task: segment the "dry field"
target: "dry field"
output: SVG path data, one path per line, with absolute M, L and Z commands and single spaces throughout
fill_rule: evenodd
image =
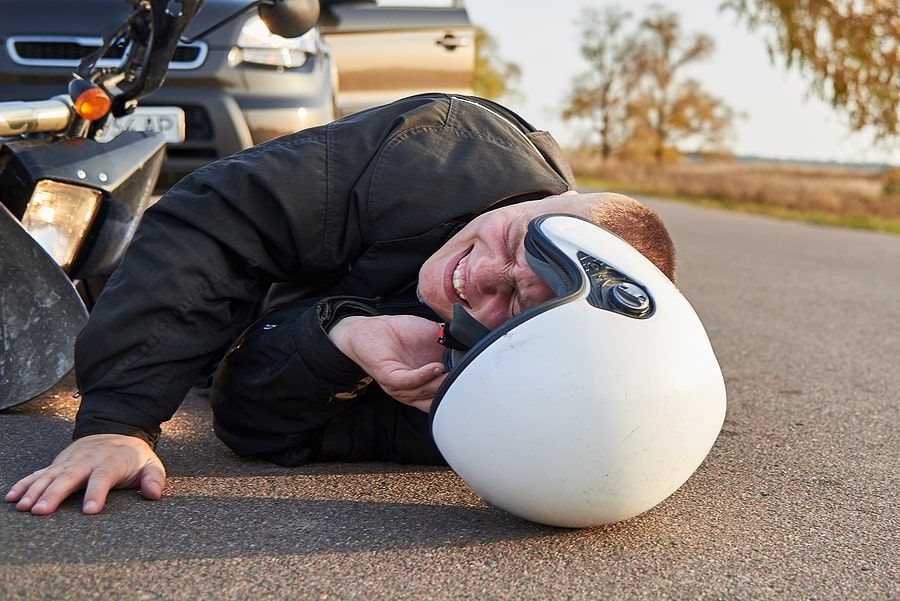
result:
M 900 179 L 896 170 L 891 173 L 851 169 L 801 166 L 775 163 L 689 162 L 661 167 L 617 162 L 603 162 L 574 153 L 569 159 L 581 185 L 638 194 L 645 193 L 704 202 L 720 206 L 818 222 L 900 232 Z M 897 178 L 892 187 L 887 183 L 890 177 Z

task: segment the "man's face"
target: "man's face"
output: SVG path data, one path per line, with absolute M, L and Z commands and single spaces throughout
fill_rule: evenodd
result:
M 536 216 L 547 213 L 563 211 L 568 194 L 561 196 L 507 206 L 486 212 L 473 220 L 449 240 L 424 263 L 419 273 L 419 293 L 424 302 L 444 319 L 451 319 L 453 304 L 460 304 L 474 317 L 491 330 L 530 307 L 553 297 L 554 293 L 532 270 L 526 262 L 523 243 L 528 223 Z

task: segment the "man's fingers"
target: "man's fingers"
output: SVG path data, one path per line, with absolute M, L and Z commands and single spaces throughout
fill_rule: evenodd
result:
M 428 406 L 437 392 L 446 376 L 442 371 L 437 376 L 430 379 L 422 385 L 415 388 L 405 389 L 385 389 L 392 397 L 405 404 L 416 406 L 421 409 L 423 408 L 414 404 L 419 401 L 427 401 Z M 425 407 L 424 411 L 429 410 Z
M 421 409 L 415 402 L 427 401 L 428 406 L 440 387 L 447 374 L 442 373 L 424 385 L 408 393 L 402 401 Z M 427 407 L 424 411 L 428 411 Z
M 22 493 L 16 505 L 16 509 L 20 511 L 30 511 L 40 498 L 53 479 L 52 475 L 45 473 L 32 481 L 27 488 Z
M 88 471 L 83 469 L 64 469 L 49 472 L 29 488 L 22 500 L 28 499 L 34 503 L 29 509 L 34 515 L 43 515 L 51 513 L 56 510 L 60 503 L 71 494 L 82 487 L 87 477 Z M 32 494 L 39 489 L 42 484 L 44 489 L 38 494 Z M 16 509 L 27 510 L 18 505 Z
M 443 378 L 441 378 L 437 384 L 427 386 L 411 391 L 400 391 L 393 394 L 389 392 L 393 398 L 404 404 L 413 406 L 427 412 Z
M 22 479 L 12 486 L 5 496 L 5 502 L 18 502 L 31 485 L 47 471 L 47 468 L 43 468 Z
M 149 463 L 145 466 L 140 482 L 140 489 L 143 496 L 148 499 L 153 500 L 157 500 L 161 497 L 162 491 L 165 485 L 165 472 L 161 465 L 157 465 L 154 463 Z
M 118 484 L 120 476 L 106 469 L 95 469 L 90 475 L 88 481 L 82 508 L 83 513 L 88 514 L 92 514 L 99 513 L 104 507 L 110 490 Z
M 408 403 L 410 405 L 426 413 L 429 412 L 433 403 L 433 398 L 427 398 L 429 399 L 415 401 Z
M 433 362 L 415 369 L 410 369 L 404 366 L 392 369 L 388 368 L 384 369 L 382 375 L 376 379 L 380 385 L 387 390 L 400 391 L 411 391 L 419 388 L 427 384 L 445 372 L 442 364 L 438 362 Z

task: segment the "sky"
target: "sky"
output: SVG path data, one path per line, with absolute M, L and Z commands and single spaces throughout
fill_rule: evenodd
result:
M 681 14 L 683 31 L 707 33 L 715 39 L 716 48 L 711 58 L 685 69 L 684 74 L 699 80 L 708 92 L 722 99 L 744 117 L 736 122 L 730 147 L 736 154 L 788 159 L 851 162 L 882 162 L 900 166 L 900 143 L 892 149 L 875 147 L 871 132 L 851 133 L 846 125 L 846 117 L 808 91 L 808 81 L 794 68 L 789 72 L 780 61 L 770 61 L 765 45 L 765 34 L 761 31 L 750 31 L 731 14 L 718 11 L 719 0 L 663 0 L 660 4 Z M 579 54 L 579 16 L 583 7 L 602 7 L 608 3 L 600 0 L 465 0 L 471 22 L 485 27 L 498 43 L 500 56 L 519 65 L 522 71 L 519 97 L 503 98 L 502 102 L 542 129 L 549 129 L 563 145 L 578 143 L 581 133 L 574 123 L 565 123 L 559 116 L 572 81 L 588 67 Z M 650 1 L 633 0 L 619 3 L 638 17 L 643 14 Z

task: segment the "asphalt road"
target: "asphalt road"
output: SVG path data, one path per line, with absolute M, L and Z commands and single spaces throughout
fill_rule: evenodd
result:
M 896 599 L 900 596 L 898 484 L 898 405 L 900 386 L 900 237 L 812 226 L 652 201 L 671 229 L 680 252 L 680 285 L 706 324 L 726 378 L 730 404 L 724 429 L 706 462 L 682 488 L 657 508 L 626 522 L 598 529 L 564 530 L 530 524 L 484 505 L 451 471 L 376 464 L 320 465 L 290 469 L 234 458 L 211 434 L 209 411 L 202 396 L 193 395 L 166 429 L 158 449 L 171 474 L 163 501 L 146 502 L 134 491 L 116 491 L 104 513 L 90 517 L 78 513 L 80 498 L 69 500 L 55 516 L 36 517 L 0 506 L 0 599 L 127 598 L 131 599 L 244 598 L 341 599 Z M 76 406 L 71 378 L 42 397 L 0 415 L 0 486 L 4 491 L 17 479 L 46 464 L 67 441 Z

